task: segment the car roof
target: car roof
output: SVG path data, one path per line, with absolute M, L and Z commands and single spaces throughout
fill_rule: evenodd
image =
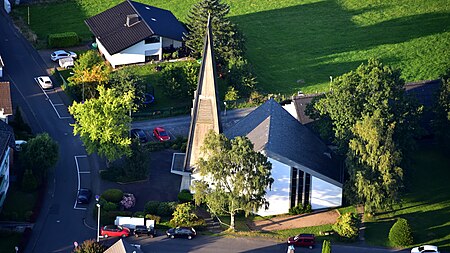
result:
M 162 127 L 156 127 L 155 129 L 158 131 L 164 131 L 166 130 Z
M 70 53 L 69 52 L 64 50 L 58 50 L 53 52 L 56 54 L 66 53 Z
M 423 245 L 419 247 L 423 247 L 424 250 L 433 250 L 437 251 L 438 249 L 438 247 L 433 245 Z
M 45 81 L 50 81 L 50 80 L 49 76 L 40 76 L 39 78 L 43 79 Z

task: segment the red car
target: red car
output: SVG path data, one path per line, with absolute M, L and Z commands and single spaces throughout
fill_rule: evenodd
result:
M 153 131 L 153 136 L 154 136 L 160 141 L 166 141 L 170 140 L 170 136 L 169 136 L 164 128 L 160 127 L 155 127 Z
M 288 245 L 291 245 L 305 247 L 313 248 L 313 247 L 315 243 L 315 238 L 314 234 L 300 234 L 298 235 L 293 237 L 289 237 L 287 241 Z
M 114 225 L 109 225 L 101 228 L 101 235 L 106 238 L 109 237 L 128 237 L 130 234 L 130 229 L 129 229 L 125 227 Z

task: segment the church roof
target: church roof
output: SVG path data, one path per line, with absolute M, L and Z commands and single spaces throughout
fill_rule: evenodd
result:
M 333 184 L 341 187 L 343 182 L 342 170 L 339 162 L 336 158 L 331 150 L 312 132 L 293 117 L 274 100 L 270 99 L 262 105 L 253 111 L 231 128 L 224 133 L 229 138 L 233 138 L 237 136 L 246 136 L 253 142 L 255 151 L 262 151 L 266 156 L 288 165 L 302 170 L 316 177 Z

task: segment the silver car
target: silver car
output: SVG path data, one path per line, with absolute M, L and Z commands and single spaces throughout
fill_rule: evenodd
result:
M 77 54 L 71 51 L 59 50 L 57 50 L 51 54 L 51 59 L 52 61 L 56 61 L 60 59 L 69 57 L 74 58 L 78 57 L 77 56 Z

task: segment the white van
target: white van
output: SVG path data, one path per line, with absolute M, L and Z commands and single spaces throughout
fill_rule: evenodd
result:
M 59 66 L 65 69 L 69 68 L 73 68 L 74 66 L 74 61 L 72 57 L 67 57 L 59 59 Z

